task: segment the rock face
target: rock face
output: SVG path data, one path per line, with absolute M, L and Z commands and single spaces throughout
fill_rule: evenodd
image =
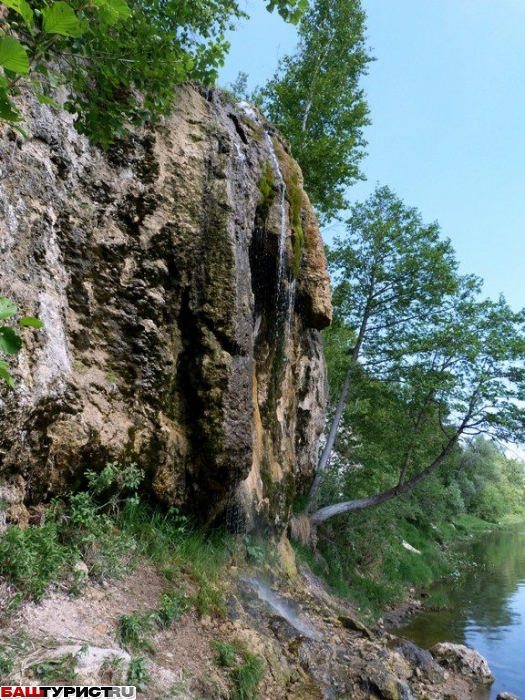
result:
M 479 683 L 486 684 L 490 684 L 494 682 L 494 677 L 485 659 L 477 652 L 463 645 L 450 643 L 441 643 L 435 645 L 430 651 L 437 662 L 444 667 L 469 677 Z
M 27 108 L 28 140 L 7 132 L 0 144 L 0 190 L 1 294 L 15 301 L 24 314 L 35 314 L 45 323 L 41 331 L 26 330 L 24 349 L 13 365 L 18 389 L 1 393 L 0 470 L 4 484 L 23 492 L 26 503 L 34 504 L 81 483 L 85 468 L 100 468 L 108 461 L 136 462 L 146 470 L 148 483 L 155 496 L 168 504 L 182 504 L 208 522 L 227 509 L 231 519 L 255 518 L 277 526 L 287 521 L 292 495 L 309 482 L 323 420 L 325 382 L 319 330 L 329 324 L 331 313 L 328 278 L 321 238 L 298 168 L 278 134 L 248 105 L 233 106 L 219 93 L 181 85 L 173 115 L 154 131 L 139 132 L 103 153 L 76 133 L 69 118 L 38 104 Z

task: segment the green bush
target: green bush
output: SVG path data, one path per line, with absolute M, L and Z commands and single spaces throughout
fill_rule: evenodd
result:
M 60 523 L 51 520 L 38 526 L 29 527 L 23 530 L 16 527 L 9 527 L 0 539 L 0 575 L 6 581 L 11 584 L 28 598 L 41 599 L 49 585 L 58 581 L 65 572 L 64 567 L 71 569 L 76 559 L 76 552 L 65 546 L 60 540 L 61 528 Z
M 134 465 L 119 467 L 110 463 L 98 476 L 91 472 L 87 473 L 89 491 L 80 491 L 70 496 L 69 500 L 55 500 L 47 510 L 41 524 L 22 529 L 10 526 L 0 538 L 0 576 L 26 598 L 40 600 L 49 586 L 61 580 L 69 581 L 70 590 L 77 591 L 81 582 L 81 572 L 74 567 L 81 560 L 87 565 L 91 577 L 98 580 L 123 574 L 134 556 L 135 544 L 133 538 L 116 527 L 116 518 L 122 504 L 126 503 L 125 492 L 132 493 L 129 497 L 132 501 L 141 476 Z M 109 501 L 101 503 L 96 500 L 107 489 L 113 490 Z M 109 507 L 112 511 L 112 517 L 104 511 Z

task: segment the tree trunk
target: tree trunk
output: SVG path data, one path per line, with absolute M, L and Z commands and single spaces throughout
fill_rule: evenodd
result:
M 344 384 L 327 440 L 317 467 L 316 474 L 309 493 L 306 512 L 309 513 L 316 507 L 321 483 L 324 473 L 328 466 L 331 454 L 335 441 L 340 421 L 345 408 L 350 386 L 353 366 L 351 365 L 348 370 L 346 375 Z
M 339 426 L 346 404 L 350 388 L 352 372 L 357 362 L 364 339 L 371 314 L 375 280 L 373 275 L 371 282 L 370 289 L 357 340 L 350 359 L 350 363 L 337 407 L 327 440 L 317 467 L 316 474 L 309 493 L 306 512 L 310 513 L 315 509 L 322 479 L 325 472 L 328 466 L 330 458 L 335 442 Z
M 398 485 L 381 493 L 361 499 L 334 504 L 319 509 L 310 516 L 310 521 L 314 527 L 337 515 L 350 512 L 360 511 L 383 503 L 410 490 L 419 483 L 435 471 L 441 464 L 457 442 L 463 430 L 456 433 L 448 442 L 434 462 L 421 472 L 406 482 Z

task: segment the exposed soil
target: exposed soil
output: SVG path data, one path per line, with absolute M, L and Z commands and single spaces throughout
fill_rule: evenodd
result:
M 266 580 L 254 571 L 233 568 L 224 581 L 224 596 L 228 613 L 223 617 L 199 617 L 192 608 L 166 630 L 149 636 L 151 649 L 130 655 L 119 644 L 118 625 L 120 616 L 158 608 L 162 592 L 170 584 L 148 564 L 142 564 L 134 573 L 121 580 L 86 584 L 81 596 L 71 597 L 65 591 L 55 590 L 40 603 L 25 603 L 0 631 L 3 654 L 12 655 L 14 667 L 1 681 L 23 684 L 41 683 L 36 666 L 57 664 L 66 657 L 71 661 L 71 677 L 54 682 L 78 684 L 125 683 L 130 657 L 146 657 L 149 676 L 137 695 L 145 700 L 170 697 L 186 700 L 217 700 L 237 697 L 231 669 L 218 667 L 213 641 L 227 641 L 256 655 L 264 661 L 264 677 L 257 690 L 259 700 L 322 700 L 330 698 L 401 700 L 469 700 L 476 695 L 472 680 L 443 669 L 429 655 L 408 642 L 398 640 L 381 626 L 371 630 L 362 624 L 346 603 L 329 595 L 307 568 L 292 579 L 266 572 Z M 176 584 L 191 591 L 194 584 L 182 577 Z

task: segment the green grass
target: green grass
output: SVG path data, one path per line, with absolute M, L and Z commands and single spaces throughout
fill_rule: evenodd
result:
M 508 514 L 503 517 L 499 522 L 500 526 L 505 527 L 509 527 L 515 525 L 525 524 L 525 517 L 524 513 L 518 513 L 516 514 Z
M 229 677 L 233 687 L 230 696 L 231 700 L 257 700 L 257 688 L 264 676 L 264 663 L 261 658 L 239 645 L 224 641 L 213 641 L 212 647 L 216 653 L 216 663 L 221 667 L 229 669 Z
M 211 643 L 212 647 L 216 653 L 216 663 L 222 667 L 233 667 L 237 661 L 237 657 L 239 652 L 237 646 L 229 642 L 223 641 L 215 641 Z
M 231 675 L 234 686 L 233 692 L 231 695 L 231 700 L 255 700 L 257 697 L 256 689 L 264 675 L 264 665 L 261 659 L 257 656 L 249 652 L 244 652 L 241 663 L 233 670 Z
M 449 605 L 449 596 L 443 591 L 430 591 L 429 595 L 425 599 L 425 609 L 439 610 L 447 608 Z
M 316 552 L 297 543 L 293 543 L 298 559 L 307 562 L 314 572 L 327 582 L 333 593 L 349 600 L 357 607 L 364 618 L 370 621 L 377 619 L 389 605 L 397 605 L 407 598 L 412 588 L 428 592 L 434 582 L 456 574 L 469 565 L 466 561 L 458 559 L 456 544 L 468 535 L 522 522 L 523 518 L 506 519 L 498 525 L 480 519 L 472 515 L 463 515 L 452 518 L 450 522 L 434 523 L 419 519 L 397 516 L 393 510 L 385 509 L 383 513 L 378 509 L 375 513 L 365 514 L 326 528 L 318 533 L 318 547 Z M 443 596 L 433 599 L 431 592 L 426 604 L 437 609 L 446 606 L 447 602 Z M 402 544 L 404 540 L 421 553 L 409 551 Z
M 343 521 L 341 531 L 335 527 L 320 532 L 317 553 L 294 542 L 294 548 L 299 559 L 307 562 L 315 573 L 325 579 L 333 593 L 349 600 L 358 608 L 362 617 L 371 622 L 377 619 L 389 605 L 399 604 L 408 597 L 411 588 L 427 589 L 434 581 L 450 574 L 454 568 L 450 542 L 459 535 L 452 525 L 436 526 L 427 523 L 416 523 L 404 518 L 393 516 L 390 510 L 382 513 L 363 514 L 351 522 Z M 404 540 L 421 553 L 409 551 L 402 545 Z
M 57 500 L 48 507 L 41 525 L 21 529 L 11 526 L 0 538 L 0 577 L 9 587 L 10 595 L 5 597 L 0 607 L 0 619 L 6 619 L 24 599 L 40 600 L 52 585 L 67 584 L 70 592 L 78 594 L 89 579 L 97 581 L 124 575 L 137 563 L 139 556 L 149 559 L 166 579 L 176 585 L 163 596 L 160 607 L 155 613 L 160 627 L 167 627 L 193 605 L 200 615 L 225 615 L 225 605 L 220 582 L 221 572 L 231 557 L 231 538 L 219 533 L 210 538 L 193 528 L 189 520 L 172 507 L 167 511 L 150 507 L 140 502 L 136 494 L 142 473 L 133 464 L 122 468 L 109 463 L 101 473 L 87 473 L 88 489 L 72 494 L 69 499 Z M 177 583 L 185 576 L 189 576 L 195 584 L 195 594 L 189 598 Z M 89 575 L 74 566 L 80 561 L 87 565 Z M 137 626 L 139 620 L 132 620 L 131 626 Z
M 162 594 L 160 606 L 156 609 L 152 609 L 140 612 L 135 612 L 130 615 L 123 615 L 119 620 L 118 631 L 119 641 L 124 648 L 130 651 L 144 650 L 152 653 L 155 651 L 149 639 L 150 636 L 159 631 L 168 629 L 175 621 L 180 619 L 183 614 L 190 606 L 190 598 L 183 592 L 174 590 Z
M 168 513 L 153 509 L 141 503 L 134 503 L 122 511 L 119 523 L 122 532 L 133 539 L 139 552 L 153 562 L 161 573 L 170 581 L 177 581 L 183 573 L 187 575 L 197 584 L 197 591 L 188 601 L 196 608 L 199 615 L 214 615 L 224 616 L 226 609 L 220 581 L 221 573 L 231 557 L 231 538 L 224 533 L 215 533 L 212 537 L 193 528 L 189 520 L 183 516 L 179 515 L 177 509 L 170 509 Z
M 462 533 L 467 533 L 491 530 L 493 530 L 498 527 L 498 525 L 479 518 L 473 515 L 468 514 L 464 514 L 459 516 L 454 517 L 452 521 L 457 530 Z

